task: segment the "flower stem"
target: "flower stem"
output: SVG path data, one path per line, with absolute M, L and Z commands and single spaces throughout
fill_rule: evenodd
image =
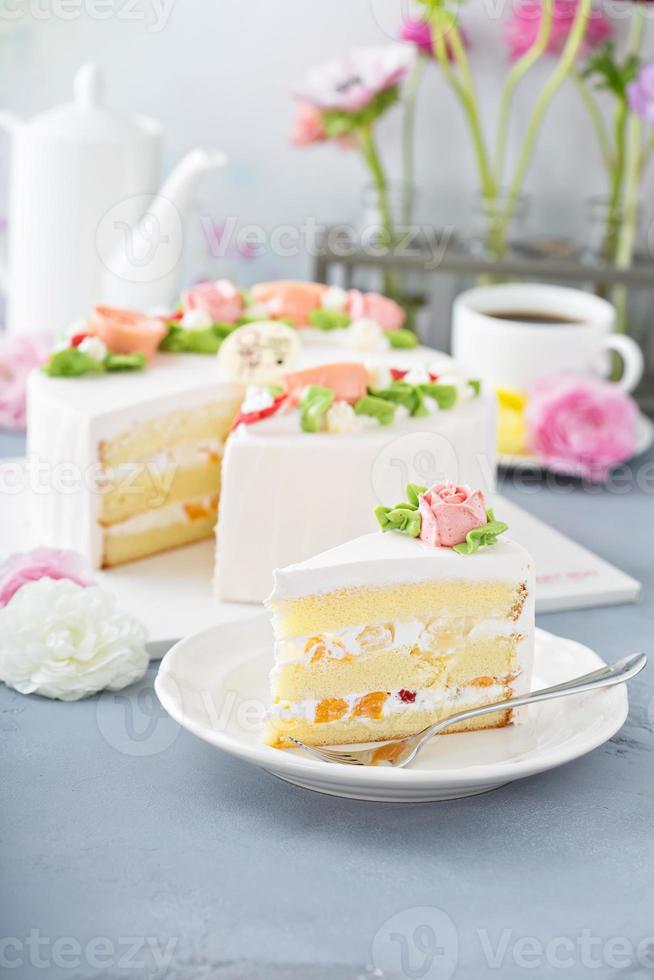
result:
M 404 88 L 404 110 L 402 140 L 403 172 L 402 211 L 401 218 L 404 225 L 408 226 L 412 222 L 415 187 L 415 121 L 417 97 L 419 88 L 424 72 L 427 58 L 423 55 L 418 55 L 414 66 Z
M 633 112 L 629 117 L 627 125 L 625 168 L 625 181 L 622 205 L 622 223 L 619 231 L 615 259 L 618 268 L 626 269 L 632 264 L 636 236 L 638 212 L 638 196 L 641 174 L 643 123 Z M 628 293 L 624 286 L 615 290 L 614 297 L 617 313 L 616 329 L 620 332 L 625 332 L 627 325 L 627 307 Z
M 461 78 L 457 77 L 451 67 L 444 35 L 444 25 L 438 23 L 432 11 L 432 42 L 435 53 L 443 74 L 461 103 L 467 120 L 474 147 L 482 194 L 485 199 L 494 201 L 496 193 L 495 182 L 488 158 L 483 132 L 481 127 L 474 88 L 465 49 L 457 26 L 454 22 L 447 25 L 448 34 L 457 65 L 461 74 Z
M 545 52 L 550 38 L 552 25 L 554 0 L 544 0 L 541 19 L 537 36 L 533 44 L 516 63 L 507 76 L 500 98 L 500 106 L 495 148 L 495 163 L 494 172 L 497 185 L 502 186 L 504 166 L 508 136 L 510 112 L 513 98 L 516 88 L 528 71 L 532 68 Z
M 371 124 L 360 127 L 360 145 L 364 159 L 371 173 L 377 193 L 377 203 L 380 222 L 381 242 L 389 251 L 395 239 L 394 227 L 389 200 L 387 180 L 375 142 Z M 383 274 L 384 292 L 392 296 L 395 292 L 391 273 L 386 269 Z
M 570 72 L 583 42 L 591 10 L 592 0 L 579 0 L 572 27 L 560 58 L 555 68 L 539 94 L 529 120 L 523 144 L 509 189 L 505 210 L 502 219 L 503 224 L 502 233 L 505 238 L 507 226 L 512 216 L 525 175 L 532 158 L 537 138 L 545 115 L 554 97 Z
M 614 162 L 611 144 L 602 113 L 585 80 L 574 68 L 571 73 L 571 78 L 575 84 L 582 101 L 588 112 L 593 125 L 605 168 L 610 176 L 612 174 Z

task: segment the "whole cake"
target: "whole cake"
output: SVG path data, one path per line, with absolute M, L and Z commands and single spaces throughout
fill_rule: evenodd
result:
M 79 550 L 97 567 L 109 567 L 212 535 L 220 508 L 216 594 L 223 598 L 257 602 L 266 596 L 273 567 L 303 558 L 369 528 L 369 509 L 379 498 L 379 459 L 386 447 L 409 436 L 410 458 L 440 468 L 456 457 L 459 477 L 492 488 L 495 470 L 493 401 L 460 373 L 449 358 L 417 345 L 416 337 L 403 327 L 403 310 L 389 298 L 309 283 L 265 283 L 246 293 L 225 282 L 199 284 L 183 294 L 178 310 L 144 314 L 99 307 L 86 322 L 70 325 L 45 368 L 31 376 L 28 393 L 28 459 L 36 474 L 30 508 L 33 527 L 40 543 Z M 317 404 L 301 404 L 306 388 L 329 388 L 330 373 L 340 361 L 359 366 L 355 397 L 334 397 L 324 413 Z M 421 435 L 442 436 L 441 442 L 421 454 Z M 327 503 L 334 509 L 329 522 L 320 518 Z M 365 485 L 368 504 L 360 503 Z
M 499 701 L 530 689 L 534 646 L 534 588 L 532 559 L 520 545 L 501 536 L 506 528 L 487 507 L 482 491 L 447 483 L 427 488 L 410 484 L 405 502 L 376 510 L 382 530 L 356 539 L 306 561 L 275 572 L 273 592 L 266 602 L 273 614 L 275 662 L 271 677 L 273 703 L 269 712 L 266 739 L 272 746 L 289 746 L 291 737 L 307 744 L 343 744 L 391 739 L 417 732 L 457 711 Z M 482 715 L 447 731 L 501 727 L 510 723 L 510 711 Z

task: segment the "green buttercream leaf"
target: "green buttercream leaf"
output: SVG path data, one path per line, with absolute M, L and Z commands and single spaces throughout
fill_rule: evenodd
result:
M 351 319 L 348 314 L 342 311 L 319 308 L 310 311 L 309 316 L 309 321 L 312 327 L 325 331 L 330 331 L 336 329 L 342 329 L 346 327 L 351 323 Z
M 189 330 L 176 323 L 170 323 L 168 332 L 159 345 L 159 350 L 167 352 L 184 353 L 213 354 L 217 353 L 224 339 L 236 328 L 236 324 L 215 324 L 210 327 L 196 330 Z
M 104 363 L 99 361 L 75 347 L 70 347 L 52 354 L 49 360 L 43 367 L 43 371 L 51 377 L 79 377 L 89 373 L 104 373 L 105 369 Z
M 311 384 L 306 390 L 300 403 L 300 424 L 303 432 L 314 433 L 320 431 L 324 417 L 334 400 L 335 395 L 332 389 Z
M 357 401 L 354 407 L 355 414 L 369 416 L 377 419 L 382 426 L 390 425 L 394 419 L 396 411 L 396 405 L 388 401 L 373 395 L 366 395 Z
M 370 394 L 374 397 L 402 405 L 412 414 L 416 406 L 416 401 L 415 386 L 401 380 L 399 381 L 394 381 L 387 387 L 383 389 L 370 389 Z
M 409 483 L 406 487 L 406 492 L 409 503 L 413 506 L 417 508 L 419 504 L 419 496 L 427 491 L 426 487 L 413 483 Z
M 276 398 L 283 394 L 285 390 L 283 386 L 275 383 L 272 383 L 267 386 L 269 392 L 273 398 Z
M 375 508 L 374 513 L 382 531 L 395 531 L 406 534 L 411 537 L 418 537 L 421 529 L 421 517 L 417 510 L 407 505 L 400 504 L 393 508 L 379 506 Z
M 472 390 L 475 397 L 479 396 L 481 389 L 481 379 L 469 379 L 468 384 Z
M 403 328 L 395 330 L 389 330 L 384 333 L 392 348 L 415 348 L 418 344 L 418 337 L 413 331 Z
M 147 360 L 143 353 L 121 354 L 113 354 L 109 353 L 104 360 L 105 369 L 109 372 L 140 370 L 145 368 Z
M 254 298 L 250 289 L 242 288 L 241 287 L 239 291 L 243 302 L 246 307 L 254 304 Z
M 440 384 L 437 382 L 431 382 L 418 386 L 423 394 L 435 400 L 441 410 L 449 410 L 455 406 L 457 399 L 457 389 L 455 385 Z
M 495 544 L 498 536 L 508 530 L 508 526 L 506 523 L 492 519 L 492 510 L 488 509 L 487 513 L 490 517 L 487 524 L 472 530 L 467 534 L 466 541 L 454 546 L 453 550 L 462 555 L 470 555 L 476 552 L 480 547 L 487 546 L 491 546 Z

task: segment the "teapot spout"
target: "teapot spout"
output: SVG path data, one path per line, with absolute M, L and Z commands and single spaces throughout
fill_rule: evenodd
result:
M 163 184 L 159 192 L 159 196 L 174 204 L 181 215 L 188 209 L 197 181 L 205 174 L 215 169 L 223 167 L 227 161 L 226 155 L 222 151 L 205 149 L 197 147 L 183 157 Z
M 102 298 L 105 304 L 145 311 L 155 308 L 166 307 L 172 310 L 179 297 L 180 285 L 179 279 L 184 238 L 184 224 L 197 181 L 207 172 L 223 166 L 228 158 L 220 151 L 197 148 L 186 155 L 178 164 L 151 201 L 137 222 L 114 222 L 115 226 L 124 232 L 118 246 L 105 263 L 107 269 Z

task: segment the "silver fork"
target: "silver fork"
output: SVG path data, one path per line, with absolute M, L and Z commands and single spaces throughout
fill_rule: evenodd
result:
M 640 672 L 647 663 L 647 657 L 641 653 L 635 653 L 596 670 L 568 681 L 513 698 L 455 713 L 416 734 L 383 743 L 371 749 L 351 750 L 328 749 L 309 745 L 289 736 L 290 740 L 313 757 L 325 762 L 362 766 L 382 765 L 398 768 L 407 766 L 431 738 L 450 725 L 493 712 L 502 711 L 557 698 L 610 686 L 627 681 Z

